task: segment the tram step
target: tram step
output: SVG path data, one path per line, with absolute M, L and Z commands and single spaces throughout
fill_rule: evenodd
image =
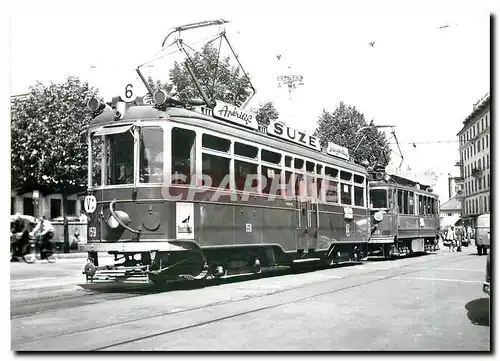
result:
M 307 258 L 305 259 L 297 259 L 292 262 L 295 263 L 299 263 L 312 262 L 316 262 L 322 260 L 319 258 Z

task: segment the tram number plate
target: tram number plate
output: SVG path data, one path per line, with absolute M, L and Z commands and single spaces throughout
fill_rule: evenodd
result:
M 96 237 L 96 227 L 89 227 L 89 237 L 92 238 Z
M 252 224 L 250 223 L 246 223 L 246 232 L 248 233 L 252 232 Z

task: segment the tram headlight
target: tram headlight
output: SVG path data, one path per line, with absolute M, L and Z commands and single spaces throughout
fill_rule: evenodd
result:
M 381 211 L 377 211 L 374 215 L 374 220 L 377 222 L 381 222 L 383 219 L 383 213 Z
M 116 218 L 111 214 L 110 214 L 107 220 L 107 224 L 110 228 L 115 229 L 121 226 L 120 225 L 120 224 Z M 130 218 L 126 212 L 120 211 L 114 211 L 115 215 L 125 224 L 127 224 L 130 222 Z
M 106 105 L 106 104 L 100 100 L 94 97 L 93 97 L 89 99 L 87 103 L 87 108 L 93 112 L 103 111 Z

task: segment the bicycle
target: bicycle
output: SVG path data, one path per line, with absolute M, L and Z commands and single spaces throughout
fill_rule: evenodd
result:
M 35 237 L 30 237 L 30 241 L 25 245 L 23 246 L 22 251 L 22 257 L 25 262 L 30 264 L 35 262 L 37 260 L 41 260 L 46 259 L 50 263 L 54 263 L 57 259 L 56 255 L 53 250 L 42 249 L 42 244 L 40 235 Z

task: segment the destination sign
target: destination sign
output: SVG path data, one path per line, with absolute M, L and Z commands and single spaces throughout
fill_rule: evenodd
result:
M 275 121 L 270 123 L 267 129 L 267 133 L 274 136 L 314 149 L 321 152 L 320 140 L 316 137 L 309 135 L 302 131 L 297 130 L 286 125 Z
M 217 100 L 216 105 L 213 110 L 213 117 L 225 120 L 244 126 L 249 127 L 253 129 L 258 130 L 258 124 L 255 115 L 233 105 Z
M 346 148 L 331 142 L 328 142 L 326 153 L 330 155 L 349 160 L 349 152 L 348 148 Z

